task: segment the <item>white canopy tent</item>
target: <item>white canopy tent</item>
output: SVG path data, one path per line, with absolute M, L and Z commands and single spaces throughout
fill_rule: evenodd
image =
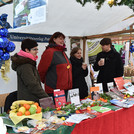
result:
M 105 33 L 115 32 L 116 31 L 120 31 L 124 29 L 125 28 L 127 28 L 134 23 L 134 16 L 131 17 L 120 22 L 105 30 Z
M 119 6 L 115 7 L 114 5 L 111 9 L 109 6 L 105 1 L 105 3 L 101 8 L 100 10 L 97 10 L 94 3 L 88 3 L 83 7 L 78 3 L 74 0 L 50 0 L 48 1 L 47 12 L 47 18 L 46 22 L 41 23 L 32 25 L 27 27 L 23 27 L 15 29 L 11 29 L 8 31 L 17 32 L 29 33 L 48 34 L 52 34 L 56 31 L 60 31 L 64 33 L 67 36 L 86 36 L 98 34 L 102 33 L 114 25 L 120 22 L 127 17 L 129 17 L 134 12 L 129 7 L 125 6 Z M 9 4 L 4 6 L 0 8 L 0 13 L 7 13 L 8 15 L 8 20 L 12 26 L 13 18 L 13 4 Z
M 131 16 L 133 12 L 133 11 L 126 6 L 114 7 L 111 8 L 105 3 L 100 10 L 97 10 L 94 3 L 89 3 L 87 4 L 83 7 L 78 3 L 74 0 L 50 0 L 48 1 L 47 12 L 47 17 L 46 22 L 41 23 L 32 25 L 31 26 L 23 27 L 15 29 L 9 29 L 9 32 L 25 33 L 44 34 L 52 34 L 57 31 L 63 32 L 66 36 L 86 36 L 98 34 L 105 32 L 108 29 L 120 22 L 127 17 Z M 8 76 L 11 80 L 7 83 L 5 83 L 3 79 L 0 77 L 0 83 L 1 87 L 0 90 L 0 94 L 3 93 L 11 92 L 17 89 L 17 83 L 16 74 L 12 69 L 9 74 L 8 72 Z M 13 4 L 11 4 L 0 7 L 0 14 L 4 13 L 8 14 L 8 21 L 11 25 L 12 27 L 13 21 Z M 46 42 L 43 46 L 42 43 L 39 43 L 39 58 L 38 63 L 41 55 L 45 48 L 46 44 Z M 20 50 L 20 43 L 18 42 L 14 42 L 16 46 L 16 50 L 10 54 L 12 55 Z M 69 55 L 70 46 L 69 38 L 66 38 L 67 42 L 68 54 Z M 81 40 L 81 44 L 82 46 L 82 42 Z

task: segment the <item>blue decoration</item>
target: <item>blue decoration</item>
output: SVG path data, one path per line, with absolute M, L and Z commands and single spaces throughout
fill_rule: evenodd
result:
M 10 54 L 7 52 L 6 51 L 3 55 L 2 57 L 1 55 L 1 59 L 4 60 L 4 61 L 9 59 L 10 58 Z
M 7 47 L 8 46 L 8 42 L 9 42 L 7 38 L 5 37 L 1 37 L 0 40 L 0 48 L 2 49 Z
M 8 46 L 4 49 L 8 52 L 13 52 L 15 49 L 15 44 L 14 43 L 10 41 L 8 44 Z
M 131 43 L 130 50 L 129 50 L 132 54 L 134 51 L 134 45 L 132 44 Z
M 2 52 L 4 51 L 0 49 L 0 58 L 2 56 L 4 52 Z
M 7 28 L 11 28 L 11 26 L 7 21 L 7 16 L 9 15 L 5 14 L 2 14 L 0 17 L 0 25 L 4 28 L 9 29 Z
M 3 37 L 7 37 L 8 33 L 8 30 L 5 28 L 1 28 L 0 31 L 0 35 Z
M 7 38 L 8 34 L 8 28 L 11 28 L 11 26 L 7 21 L 7 16 L 9 15 L 5 14 L 2 14 L 0 17 L 0 70 L 3 63 L 4 65 L 5 63 L 6 62 L 4 61 L 9 60 L 10 56 L 9 52 L 13 52 L 15 49 L 15 45 L 12 41 L 11 43 Z

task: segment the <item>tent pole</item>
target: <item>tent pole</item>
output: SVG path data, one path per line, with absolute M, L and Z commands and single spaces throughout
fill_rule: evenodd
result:
M 85 57 L 86 45 L 86 37 L 81 38 L 83 39 L 83 59 L 85 62 Z
M 129 45 L 129 49 L 130 48 L 131 42 L 131 31 L 130 34 L 130 38 L 129 43 L 130 41 Z M 130 50 L 129 52 L 129 60 L 130 58 Z

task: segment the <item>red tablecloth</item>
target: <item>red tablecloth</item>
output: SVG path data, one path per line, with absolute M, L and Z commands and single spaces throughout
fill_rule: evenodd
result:
M 90 119 L 82 121 L 80 124 L 77 124 L 71 134 L 134 134 L 134 106 L 128 109 L 123 109 L 116 111 L 111 111 L 107 113 L 105 113 L 93 119 Z

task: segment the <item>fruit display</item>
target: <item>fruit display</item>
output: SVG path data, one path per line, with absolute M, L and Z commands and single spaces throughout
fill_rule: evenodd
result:
M 17 100 L 19 101 L 15 101 L 12 103 L 11 110 L 9 116 L 13 122 L 14 124 L 18 124 L 17 123 L 25 118 L 28 118 L 37 119 L 37 120 L 42 118 L 42 109 L 37 102 L 31 101 L 21 100 Z

